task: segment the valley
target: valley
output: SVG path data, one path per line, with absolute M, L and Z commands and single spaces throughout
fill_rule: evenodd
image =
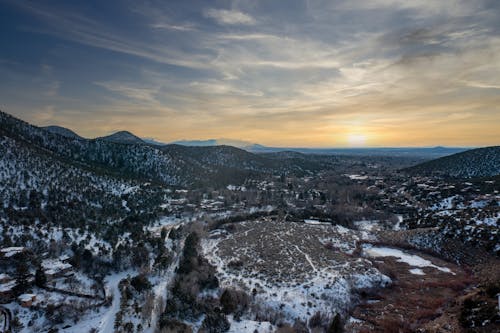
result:
M 2 112 L 0 116 L 0 297 L 10 331 L 15 332 L 357 332 L 490 332 L 500 329 L 496 295 L 500 292 L 500 237 L 498 233 L 500 213 L 498 147 L 467 151 L 428 162 L 433 157 L 378 155 L 319 155 L 287 151 L 254 153 L 228 146 L 188 147 L 177 145 L 157 146 L 135 140 L 134 134 L 122 132 L 112 138 L 85 139 L 60 128 L 49 130 L 28 124 Z M 454 172 L 457 168 L 468 171 L 466 175 Z

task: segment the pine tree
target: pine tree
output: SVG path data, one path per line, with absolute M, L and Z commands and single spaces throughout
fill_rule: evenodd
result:
M 329 333 L 340 333 L 344 332 L 341 316 L 337 313 L 334 318 L 329 327 L 328 332 Z
M 36 271 L 35 274 L 35 285 L 39 287 L 45 287 L 47 282 L 47 278 L 42 267 L 40 266 L 39 266 Z
M 25 260 L 19 260 L 16 264 L 16 275 L 15 273 L 16 280 L 16 284 L 14 288 L 15 295 L 19 295 L 25 293 L 30 286 L 28 279 L 29 279 L 29 268 Z

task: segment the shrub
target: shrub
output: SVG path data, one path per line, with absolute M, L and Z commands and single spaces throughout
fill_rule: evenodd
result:
M 124 332 L 129 333 L 133 333 L 134 331 L 134 324 L 132 322 L 128 322 L 124 324 L 123 328 Z
M 198 252 L 197 248 L 199 243 L 199 236 L 195 232 L 191 232 L 186 238 L 183 250 L 182 258 L 179 264 L 177 271 L 180 274 L 188 274 L 192 271 L 196 269 L 198 265 Z
M 336 249 L 333 243 L 329 241 L 330 242 L 325 243 L 324 246 L 326 249 L 331 250 L 336 250 Z
M 222 311 L 226 314 L 234 313 L 240 315 L 247 309 L 249 302 L 249 296 L 245 292 L 237 290 L 231 289 L 225 289 L 220 298 L 220 302 L 222 307 Z
M 294 323 L 293 328 L 295 333 L 309 333 L 309 331 L 305 322 L 298 320 L 297 319 Z
M 40 266 L 39 266 L 36 271 L 35 274 L 35 285 L 39 287 L 45 287 L 46 283 L 47 283 L 47 279 L 42 267 Z
M 192 333 L 192 331 L 191 327 L 184 323 L 173 318 L 168 316 L 162 315 L 159 322 L 160 332 L 166 332 L 187 333 Z
M 409 324 L 395 318 L 384 318 L 383 320 L 379 322 L 379 326 L 382 332 L 387 333 L 409 333 L 413 331 L 409 328 Z
M 459 319 L 461 326 L 465 328 L 470 328 L 474 327 L 481 326 L 486 322 L 500 320 L 500 316 L 498 313 L 496 306 L 496 302 L 492 303 L 488 303 L 487 301 L 479 299 L 475 299 L 467 298 L 463 303 Z
M 415 311 L 412 316 L 414 318 L 417 320 L 432 320 L 440 316 L 440 314 L 438 311 L 431 309 L 422 309 Z
M 328 316 L 327 316 L 322 313 L 318 311 L 309 319 L 308 324 L 309 328 L 314 329 L 312 328 L 317 328 L 321 327 L 324 328 L 328 326 L 329 320 Z
M 243 262 L 240 260 L 233 260 L 229 262 L 227 266 L 230 268 L 234 269 L 238 269 L 242 267 L 243 266 Z
M 199 331 L 201 333 L 220 333 L 228 331 L 230 329 L 230 325 L 226 317 L 222 312 L 214 312 L 208 313 L 202 323 L 201 327 Z
M 288 324 L 283 324 L 282 326 L 278 327 L 278 329 L 274 332 L 277 333 L 294 333 L 296 332 L 294 328 Z
M 344 330 L 342 320 L 340 315 L 338 314 L 336 314 L 329 326 L 327 332 L 328 333 L 340 333 L 344 332 Z
M 397 276 L 396 272 L 393 267 L 388 266 L 390 265 L 377 263 L 376 262 L 375 266 L 382 274 L 387 276 L 388 277 L 393 281 L 395 281 Z
M 488 296 L 491 297 L 496 297 L 497 294 L 500 293 L 500 281 L 496 281 L 498 282 L 493 282 L 489 283 L 485 286 L 485 290 Z
M 150 282 L 144 274 L 140 274 L 131 279 L 131 280 L 130 284 L 139 292 L 140 292 L 151 289 L 152 286 Z
M 465 289 L 471 282 L 471 280 L 467 278 L 463 278 L 461 279 L 451 279 L 440 281 L 430 281 L 425 284 L 426 287 L 431 288 L 438 288 L 442 287 L 445 288 L 449 288 L 455 291 L 461 291 Z

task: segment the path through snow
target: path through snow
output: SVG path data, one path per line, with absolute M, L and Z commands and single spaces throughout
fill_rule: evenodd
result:
M 300 249 L 297 245 L 294 245 L 294 246 L 298 251 L 304 255 L 306 259 L 313 269 L 314 272 L 318 271 L 317 270 L 316 268 L 312 262 L 310 258 L 306 253 L 301 250 Z
M 126 271 L 116 274 L 112 275 L 107 278 L 107 289 L 112 293 L 113 297 L 112 304 L 106 312 L 101 318 L 98 328 L 98 332 L 103 333 L 114 333 L 114 324 L 116 315 L 119 311 L 120 307 L 121 294 L 119 288 L 119 282 L 123 279 L 127 277 L 127 275 L 132 275 L 135 273 L 132 271 Z

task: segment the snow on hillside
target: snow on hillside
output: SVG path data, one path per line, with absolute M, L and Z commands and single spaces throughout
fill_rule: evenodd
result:
M 473 149 L 463 152 L 440 158 L 411 167 L 406 170 L 414 174 L 432 174 L 432 173 L 445 175 L 460 178 L 485 177 L 500 175 L 500 146 L 492 146 L 494 147 L 489 147 Z
M 348 255 L 325 249 L 324 239 L 336 240 L 338 244 L 346 242 L 339 247 L 347 251 L 356 244 L 352 241 L 360 238 L 360 234 L 349 229 L 322 225 L 313 225 L 293 223 L 259 221 L 239 223 L 236 231 L 231 233 L 217 232 L 203 242 L 203 254 L 217 269 L 217 275 L 220 281 L 221 287 L 241 289 L 254 296 L 259 308 L 258 315 L 265 319 L 271 315 L 273 320 L 280 317 L 289 322 L 299 319 L 305 321 L 318 311 L 327 314 L 332 312 L 344 313 L 349 307 L 353 290 L 375 287 L 382 287 L 391 283 L 390 279 L 382 274 L 366 260 L 352 258 Z

